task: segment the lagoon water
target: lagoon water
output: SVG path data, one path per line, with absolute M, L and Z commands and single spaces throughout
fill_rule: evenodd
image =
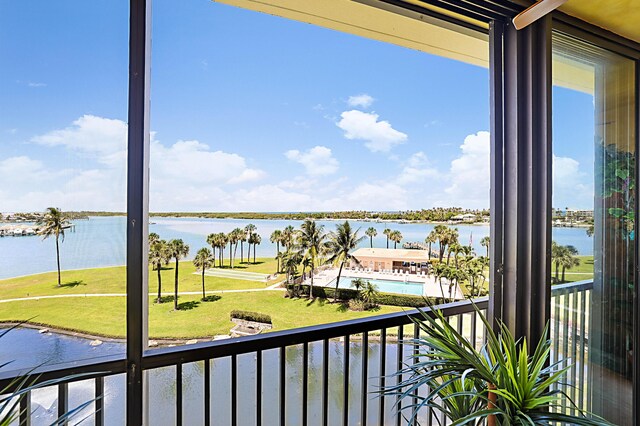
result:
M 14 368 L 82 359 L 102 354 L 124 353 L 124 345 L 120 343 L 106 343 L 97 347 L 90 347 L 88 339 L 52 334 L 41 334 L 31 329 L 14 329 L 3 337 L 0 347 L 0 363 L 17 358 Z M 175 425 L 175 368 L 169 367 L 149 371 L 149 403 L 150 425 Z M 192 425 L 203 424 L 204 406 L 202 395 L 204 383 L 202 362 L 183 365 L 183 424 Z M 222 358 L 211 362 L 212 395 L 211 400 L 212 425 L 230 425 L 230 358 Z M 255 424 L 255 408 L 256 369 L 255 354 L 238 355 L 238 394 L 239 398 L 238 425 Z M 294 346 L 286 350 L 286 405 L 288 425 L 301 425 L 302 347 Z M 263 391 L 262 396 L 263 424 L 278 424 L 279 368 L 279 349 L 263 352 Z M 329 341 L 329 424 L 340 424 L 342 418 L 344 345 L 338 341 Z M 318 342 L 309 345 L 309 390 L 308 405 L 310 425 L 321 425 L 322 373 L 322 344 Z M 359 424 L 361 400 L 363 345 L 355 340 L 349 347 L 349 424 Z M 107 425 L 124 425 L 126 384 L 124 374 L 105 378 L 105 419 Z M 380 375 L 380 343 L 370 342 L 367 348 L 368 370 L 368 424 L 378 424 L 378 408 L 375 391 Z M 57 387 L 52 387 L 32 392 L 32 425 L 47 425 L 56 419 Z M 69 386 L 69 408 L 80 405 L 93 397 L 93 381 L 87 380 L 74 383 Z M 386 345 L 385 376 L 395 371 L 398 345 L 391 343 Z M 393 399 L 385 398 L 386 414 L 384 424 L 395 424 L 392 411 Z M 16 348 L 35 348 L 49 349 L 30 353 L 25 349 L 22 357 L 16 353 Z M 411 348 L 405 344 L 403 358 L 409 357 Z M 90 417 L 84 424 L 93 424 Z M 76 418 L 84 418 L 83 413 Z
M 75 230 L 67 231 L 65 239 L 61 246 L 61 259 L 62 269 L 77 269 L 121 265 L 125 264 L 126 230 L 126 219 L 122 217 L 93 217 L 88 220 L 75 220 Z M 262 236 L 262 243 L 256 249 L 256 257 L 275 257 L 277 246 L 269 241 L 270 234 L 277 229 L 284 229 L 288 224 L 298 228 L 302 221 L 283 220 L 206 219 L 195 218 L 151 218 L 150 232 L 156 232 L 164 239 L 182 238 L 190 247 L 192 256 L 199 248 L 206 246 L 206 235 L 218 232 L 228 232 L 237 227 L 243 228 L 248 222 L 257 225 L 257 233 Z M 55 241 L 51 239 L 43 240 L 35 235 L 30 237 L 0 237 L 0 279 L 56 270 Z M 386 238 L 382 233 L 385 227 L 399 230 L 403 236 L 403 241 L 415 241 L 422 242 L 435 225 L 420 223 L 384 223 L 351 221 L 353 227 L 361 229 L 361 236 L 369 226 L 378 229 L 378 236 L 373 239 L 374 247 L 386 247 Z M 573 244 L 583 256 L 593 254 L 593 238 L 587 236 L 584 228 L 553 228 L 553 238 L 561 245 Z M 481 239 L 489 234 L 489 225 L 456 225 L 459 231 L 461 244 L 472 243 L 477 253 L 484 253 L 485 249 L 480 244 Z M 328 231 L 334 230 L 338 221 L 318 221 Z M 363 248 L 370 246 L 367 238 L 362 244 Z M 244 244 L 245 256 L 248 247 Z

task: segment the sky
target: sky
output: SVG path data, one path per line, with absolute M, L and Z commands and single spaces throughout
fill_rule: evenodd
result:
M 489 202 L 489 77 L 487 69 L 348 34 L 202 0 L 183 1 L 155 0 L 153 7 L 151 114 L 150 211 L 264 211 L 401 210 L 440 207 L 488 208 Z M 128 30 L 128 2 L 124 0 L 7 0 L 0 3 L 0 211 L 40 211 L 51 205 L 67 210 L 125 211 Z M 593 208 L 593 97 L 557 87 L 554 92 L 554 207 Z

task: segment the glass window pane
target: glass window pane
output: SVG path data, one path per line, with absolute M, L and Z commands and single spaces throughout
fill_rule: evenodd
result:
M 636 154 L 635 148 L 634 61 L 560 34 L 554 34 L 554 89 L 553 94 L 554 158 L 554 246 L 551 250 L 555 267 L 552 280 L 556 285 L 552 302 L 553 332 L 556 359 L 570 358 L 574 366 L 568 375 L 575 388 L 566 388 L 580 406 L 621 425 L 631 424 L 632 410 L 632 355 L 634 347 L 633 313 L 634 285 L 634 219 Z
M 381 34 L 360 38 L 355 16 L 343 16 L 345 32 L 210 2 L 190 1 L 179 4 L 161 0 L 154 4 L 154 23 L 150 185 L 150 233 L 160 242 L 151 242 L 149 324 L 150 346 L 256 333 L 251 317 L 230 319 L 230 313 L 240 309 L 272 317 L 262 331 L 281 330 L 399 311 L 426 295 L 435 302 L 484 295 L 488 286 L 489 183 L 488 42 L 485 34 L 452 29 L 381 11 L 382 16 L 428 33 L 444 31 L 460 41 L 458 54 L 434 48 L 448 38 L 435 39 L 418 50 L 392 44 Z M 341 253 L 331 243 L 347 222 L 354 242 L 344 250 L 354 259 L 343 263 Z M 374 285 L 370 303 L 358 286 L 360 281 Z M 366 24 L 372 28 L 385 22 L 372 20 Z M 474 58 L 464 49 L 476 45 Z M 311 285 L 316 289 L 313 300 L 308 299 Z M 354 3 L 353 8 L 375 9 Z M 338 303 L 333 301 L 338 282 Z
M 11 0 L 0 2 L 0 302 L 0 322 L 30 322 L 34 328 L 20 327 L 0 339 L 0 363 L 15 360 L 8 368 L 55 364 L 124 352 L 126 291 L 125 284 L 126 139 L 128 43 L 128 1 L 29 1 Z

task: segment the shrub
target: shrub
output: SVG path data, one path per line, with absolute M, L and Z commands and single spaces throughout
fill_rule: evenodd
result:
M 372 304 L 407 307 L 425 307 L 430 304 L 434 305 L 444 303 L 442 298 L 425 298 L 421 296 L 411 295 L 405 295 L 379 292 L 370 302 Z M 313 290 L 314 296 L 327 299 L 333 297 L 335 293 L 335 288 L 314 286 Z M 346 301 L 360 298 L 360 292 L 354 289 L 339 289 L 339 298 Z M 305 294 L 309 291 L 308 286 L 303 286 Z
M 354 311 L 362 311 L 366 310 L 366 306 L 365 302 L 359 299 L 350 299 L 348 302 L 348 306 L 349 310 Z
M 236 310 L 233 310 L 230 314 L 231 319 L 238 319 L 248 321 L 259 322 L 261 323 L 272 324 L 271 318 L 269 315 L 256 312 Z

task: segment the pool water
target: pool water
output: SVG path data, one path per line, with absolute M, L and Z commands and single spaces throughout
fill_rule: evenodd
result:
M 423 294 L 423 284 L 421 283 L 374 279 L 365 279 L 363 280 L 368 281 L 376 286 L 380 292 L 394 293 L 399 294 L 415 295 L 422 296 Z M 340 279 L 339 288 L 345 288 L 343 289 L 354 288 L 351 281 L 357 278 L 343 276 Z M 335 287 L 335 279 L 328 284 L 329 287 Z

